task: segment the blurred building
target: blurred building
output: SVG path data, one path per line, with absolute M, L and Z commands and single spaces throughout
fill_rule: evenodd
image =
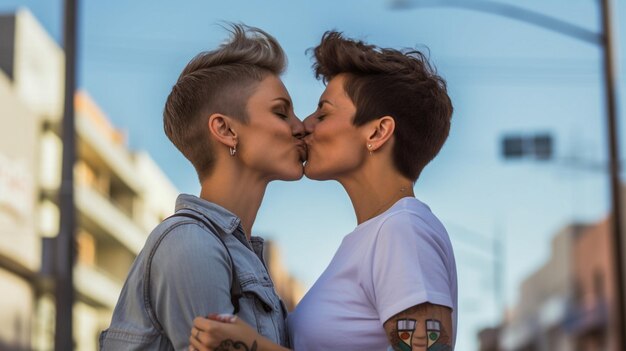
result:
M 564 334 L 561 326 L 567 314 L 568 303 L 571 299 L 572 289 L 572 244 L 576 233 L 583 227 L 579 225 L 571 225 L 558 232 L 552 242 L 551 255 L 546 263 L 522 282 L 519 301 L 506 325 L 501 329 L 501 347 L 505 350 L 563 350 L 568 349 L 569 338 Z
M 60 134 L 61 128 L 64 54 L 28 11 L 21 9 L 18 13 L 0 16 L 0 43 L 2 47 L 0 59 L 0 101 L 2 120 L 0 131 L 0 221 L 1 225 L 0 256 L 0 286 L 6 287 L 9 297 L 0 300 L 0 349 L 52 349 L 54 337 L 53 258 L 53 238 L 58 234 L 59 212 L 57 196 L 60 183 L 62 142 Z M 103 113 L 84 91 L 75 96 L 78 159 L 75 168 L 75 196 L 77 212 L 77 259 L 74 273 L 76 296 L 74 311 L 76 347 L 81 350 L 96 350 L 97 334 L 107 325 L 129 267 L 142 246 L 147 234 L 161 220 L 171 213 L 178 192 L 147 154 L 128 151 L 123 133 L 113 127 Z
M 271 277 L 276 287 L 277 292 L 285 304 L 288 311 L 292 311 L 304 295 L 305 290 L 301 282 L 288 272 L 282 260 L 282 256 L 280 252 L 279 246 L 270 240 L 267 240 L 264 249 L 264 257 Z
M 494 327 L 492 328 L 485 328 L 479 331 L 478 335 L 479 345 L 480 345 L 478 351 L 499 351 L 499 343 L 501 328 L 499 327 Z
M 573 247 L 574 266 L 573 297 L 564 328 L 577 346 L 575 351 L 612 350 L 621 350 L 616 343 L 613 327 L 615 315 L 610 312 L 615 311 L 615 273 L 613 263 L 613 254 L 609 219 L 605 219 L 599 223 L 589 226 L 579 234 Z
M 61 154 L 63 145 L 60 133 L 62 116 L 64 61 L 63 51 L 26 9 L 0 16 L 0 286 L 3 290 L 0 305 L 0 350 L 53 350 L 55 310 L 53 281 L 54 239 L 59 229 L 58 191 L 61 179 Z M 97 335 L 107 326 L 129 268 L 151 230 L 163 219 L 172 213 L 178 192 L 160 169 L 146 153 L 128 150 L 124 133 L 112 126 L 107 117 L 86 92 L 78 92 L 75 97 L 77 148 L 77 160 L 74 171 L 77 218 L 77 254 L 74 275 L 76 298 L 74 309 L 74 336 L 77 350 L 97 350 Z M 300 284 L 286 272 L 280 260 L 278 248 L 270 243 L 266 251 L 269 269 L 280 293 L 291 309 L 303 294 Z
M 40 136 L 42 132 L 45 119 L 57 117 L 61 114 L 61 101 L 63 65 L 62 52 L 37 23 L 27 12 L 21 11 L 17 14 L 0 16 L 0 283 L 2 290 L 0 307 L 0 350 L 31 350 L 32 337 L 35 333 L 35 322 L 42 290 L 39 277 L 42 266 L 40 196 L 40 176 L 42 172 Z
M 480 351 L 619 351 L 612 326 L 614 316 L 611 312 L 615 307 L 614 285 L 609 225 L 609 221 L 606 219 L 596 224 L 590 225 L 571 225 L 559 232 L 553 240 L 551 255 L 548 261 L 522 283 L 519 302 L 501 325 L 495 328 L 486 328 L 479 332 Z

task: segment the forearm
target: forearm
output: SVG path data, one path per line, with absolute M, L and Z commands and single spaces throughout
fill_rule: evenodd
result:
M 253 328 L 236 316 L 228 315 L 220 315 L 212 314 L 207 318 L 199 317 L 193 320 L 194 327 L 191 330 L 191 334 L 189 341 L 192 347 L 200 351 L 210 350 L 219 351 L 233 350 L 234 349 L 244 351 L 290 351 L 290 349 L 284 347 L 261 335 Z
M 247 341 L 242 339 L 241 340 L 237 339 L 239 338 L 222 340 L 220 344 L 213 350 L 218 351 L 223 351 L 230 350 L 234 349 L 244 351 L 291 351 L 291 350 L 275 343 L 270 340 L 266 338 L 261 336 L 257 336 L 256 338 Z

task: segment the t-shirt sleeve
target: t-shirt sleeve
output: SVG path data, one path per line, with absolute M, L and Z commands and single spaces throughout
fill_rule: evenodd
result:
M 202 229 L 196 224 L 189 223 L 179 225 L 172 229 L 161 242 L 153 257 L 151 267 L 150 293 L 155 313 L 167 336 L 173 344 L 175 350 L 187 350 L 189 345 L 188 341 L 194 317 L 205 316 L 209 313 L 233 313 L 233 307 L 230 299 L 231 269 L 229 258 L 225 248 L 215 235 Z
M 450 277 L 447 265 L 448 260 L 446 256 L 446 233 L 438 233 L 417 216 L 406 213 L 399 213 L 389 218 L 381 225 L 375 244 L 372 265 L 371 297 L 378 312 L 381 324 L 396 314 L 416 305 L 428 302 L 453 308 Z

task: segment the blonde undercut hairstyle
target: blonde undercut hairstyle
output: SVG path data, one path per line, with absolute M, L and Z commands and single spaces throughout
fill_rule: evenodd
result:
M 283 50 L 275 38 L 261 29 L 240 24 L 230 24 L 227 29 L 231 32 L 229 39 L 215 50 L 202 52 L 197 55 L 186 65 L 166 100 L 163 116 L 165 134 L 176 147 L 192 164 L 196 170 L 200 181 L 210 174 L 214 166 L 215 156 L 210 141 L 208 128 L 208 117 L 215 113 L 223 114 L 246 123 L 248 118 L 246 109 L 248 100 L 260 82 L 270 75 L 280 76 L 284 72 L 286 65 L 286 57 Z

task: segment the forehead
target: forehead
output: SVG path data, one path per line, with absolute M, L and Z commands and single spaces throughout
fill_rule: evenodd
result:
M 283 98 L 289 101 L 291 101 L 289 94 L 286 88 L 280 78 L 274 75 L 269 75 L 259 82 L 250 98 L 250 101 L 260 102 L 265 101 L 271 101 L 278 98 Z
M 347 78 L 345 74 L 340 74 L 335 77 L 329 81 L 324 92 L 323 92 L 320 99 L 334 100 L 344 98 L 348 98 L 344 88 L 345 84 Z

